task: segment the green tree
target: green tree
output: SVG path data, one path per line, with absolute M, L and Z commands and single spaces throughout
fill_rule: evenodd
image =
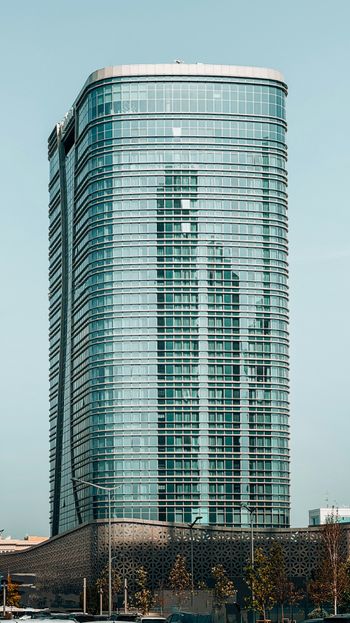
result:
M 9 606 L 15 607 L 19 607 L 21 598 L 19 591 L 19 586 L 17 583 L 13 582 L 11 577 L 9 573 L 7 577 L 6 601 L 6 605 Z
M 288 599 L 290 591 L 290 583 L 287 574 L 284 555 L 282 545 L 278 542 L 274 541 L 269 552 L 270 559 L 272 579 L 274 586 L 274 600 L 281 609 L 281 617 L 282 623 L 284 618 L 284 606 Z
M 289 617 L 292 621 L 294 618 L 294 606 L 295 606 L 301 602 L 305 595 L 304 591 L 300 588 L 296 587 L 296 586 L 293 581 L 289 581 L 289 586 L 288 597 L 287 602 L 289 606 Z
M 173 566 L 170 572 L 169 577 L 169 582 L 170 588 L 174 591 L 178 598 L 179 606 L 181 605 L 182 598 L 185 591 L 189 591 L 191 588 L 191 575 L 188 571 L 186 565 L 186 558 L 180 554 L 177 555 Z
M 154 602 L 153 595 L 151 591 L 148 587 L 148 576 L 147 572 L 144 567 L 140 567 L 136 572 L 136 585 L 138 589 L 135 593 L 134 598 L 137 609 L 141 611 L 142 614 L 147 614 L 151 608 Z
M 266 619 L 266 611 L 272 608 L 275 603 L 275 589 L 273 581 L 273 577 L 272 568 L 269 555 L 268 557 L 261 548 L 257 548 L 255 551 L 254 565 L 248 565 L 245 571 L 245 578 L 251 592 L 251 596 L 247 599 L 248 605 L 251 609 L 256 610 Z
M 307 584 L 307 592 L 308 598 L 315 607 L 313 612 L 318 612 L 318 616 L 322 617 L 323 608 L 324 604 L 330 603 L 331 599 L 329 580 L 327 576 L 327 566 L 323 563 L 319 567 L 317 571 L 313 575 L 315 576 Z
M 234 583 L 229 579 L 223 566 L 224 565 L 217 565 L 211 568 L 211 572 L 214 579 L 214 589 L 213 593 L 214 599 L 214 603 L 218 608 L 224 605 L 229 597 L 233 597 L 235 590 Z
M 343 612 L 349 612 L 350 608 L 350 557 L 343 565 L 344 585 L 343 592 L 341 598 L 341 605 Z

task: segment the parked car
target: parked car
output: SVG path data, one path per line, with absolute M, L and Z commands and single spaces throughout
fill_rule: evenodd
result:
M 114 615 L 111 616 L 111 620 L 120 622 L 129 623 L 134 623 L 140 620 L 141 615 L 138 613 L 132 613 L 129 612 L 125 613 L 121 613 Z
M 72 612 L 71 614 L 78 622 L 79 623 L 87 623 L 85 622 L 90 621 L 93 619 L 93 615 L 87 613 L 79 612 Z
M 107 622 L 109 620 L 107 614 L 106 616 L 100 615 L 95 615 L 80 613 L 74 613 L 74 615 L 78 623 L 92 623 L 95 621 L 105 621 Z
M 176 612 L 172 614 L 166 619 L 167 623 L 213 623 L 213 618 L 211 614 L 202 614 L 186 612 Z
M 145 615 L 140 617 L 140 623 L 165 623 L 167 618 L 159 616 L 155 615 Z

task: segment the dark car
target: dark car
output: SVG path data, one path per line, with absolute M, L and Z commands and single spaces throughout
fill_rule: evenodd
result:
M 108 621 L 108 616 L 97 615 L 93 615 L 81 613 L 74 613 L 74 615 L 78 623 L 90 623 L 93 621 Z
M 176 612 L 172 614 L 167 618 L 167 623 L 213 623 L 213 618 L 211 614 L 202 614 L 183 612 Z
M 126 612 L 128 613 L 121 613 L 114 615 L 111 616 L 111 620 L 116 621 L 121 621 L 129 623 L 134 623 L 140 619 L 140 615 L 137 613 L 132 613 Z

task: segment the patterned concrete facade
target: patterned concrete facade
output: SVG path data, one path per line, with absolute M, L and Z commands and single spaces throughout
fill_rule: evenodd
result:
M 77 594 L 81 592 L 82 578 L 86 576 L 88 584 L 93 585 L 108 560 L 108 523 L 100 520 L 58 536 L 25 552 L 0 555 L 0 573 L 35 573 L 38 590 L 43 589 L 52 593 Z M 112 525 L 112 546 L 113 566 L 120 576 L 128 578 L 129 587 L 132 587 L 136 569 L 142 565 L 147 569 L 153 589 L 166 586 L 167 580 L 177 554 L 186 555 L 188 568 L 190 567 L 190 531 L 188 525 L 171 525 L 166 523 L 129 520 L 115 520 Z M 233 580 L 241 578 L 250 555 L 250 532 L 246 530 L 199 526 L 193 530 L 194 574 L 196 583 L 209 578 L 212 566 L 222 563 Z M 278 540 L 283 545 L 289 577 L 293 578 L 310 577 L 318 562 L 320 553 L 320 528 L 260 530 L 254 533 L 255 547 L 260 546 L 267 548 L 273 540 Z M 350 525 L 343 530 L 343 547 L 346 554 L 350 552 Z

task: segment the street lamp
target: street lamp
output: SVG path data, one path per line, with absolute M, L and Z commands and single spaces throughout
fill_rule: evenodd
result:
M 256 507 L 250 506 L 246 504 L 241 504 L 241 507 L 246 509 L 249 513 L 250 517 L 250 525 L 251 531 L 250 535 L 251 555 L 251 563 L 252 569 L 254 566 L 254 528 L 253 517 L 256 512 Z
M 114 487 L 106 487 L 81 479 L 72 477 L 72 480 L 75 482 L 81 483 L 107 492 L 108 496 L 108 556 L 108 615 L 110 618 L 112 611 L 112 573 L 111 538 L 111 492 L 123 485 L 118 485 Z
M 6 581 L 3 577 L 2 581 L 3 595 L 3 618 L 5 618 L 6 612 Z M 4 529 L 0 529 L 0 536 L 4 531 Z
M 252 571 L 254 568 L 254 515 L 256 512 L 256 507 L 252 506 L 247 505 L 249 504 L 241 504 L 241 507 L 246 509 L 248 511 L 250 518 L 250 536 L 251 558 L 251 563 Z M 253 583 L 252 584 L 251 590 L 252 596 L 252 601 L 254 600 L 254 596 Z M 253 608 L 253 619 L 255 622 L 255 611 Z
M 190 532 L 191 562 L 191 606 L 193 607 L 194 585 L 194 570 L 193 549 L 193 528 L 197 521 L 201 520 L 203 516 L 197 516 L 189 525 Z

